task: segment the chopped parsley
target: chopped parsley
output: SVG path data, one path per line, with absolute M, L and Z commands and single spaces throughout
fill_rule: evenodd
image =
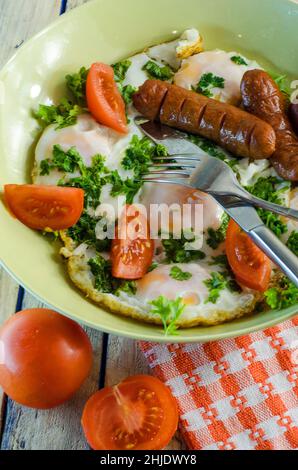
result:
M 292 92 L 289 79 L 288 79 L 287 75 L 281 75 L 277 73 L 271 72 L 269 73 L 271 77 L 275 82 L 278 86 L 280 90 L 285 96 L 285 98 L 290 99 L 291 94 Z
M 279 189 L 277 188 L 282 182 L 275 177 L 271 176 L 267 178 L 262 177 L 258 179 L 256 183 L 252 186 L 245 189 L 255 196 L 270 202 L 278 204 L 283 206 L 283 201 L 281 197 L 282 193 L 288 189 L 289 189 L 289 185 L 286 185 Z M 286 233 L 288 230 L 287 225 L 281 220 L 280 216 L 276 215 L 269 211 L 259 208 L 257 210 L 260 217 L 265 225 L 270 228 L 273 233 L 280 238 L 282 234 Z
M 172 278 L 178 281 L 185 281 L 190 279 L 191 277 L 192 279 L 192 275 L 191 273 L 182 271 L 178 266 L 175 266 L 171 268 L 170 275 Z
M 59 185 L 62 186 L 82 188 L 85 192 L 85 207 L 90 207 L 96 208 L 100 203 L 100 199 L 102 187 L 107 184 L 108 180 L 108 170 L 105 166 L 105 159 L 100 155 L 95 155 L 92 160 L 92 167 L 82 167 L 80 176 L 71 178 L 65 178 L 60 180 Z
M 148 273 L 149 273 L 153 271 L 158 267 L 158 263 L 157 262 L 153 262 L 150 267 L 149 266 Z
M 278 286 L 271 288 L 265 292 L 265 297 L 267 305 L 273 310 L 278 310 L 282 309 L 287 308 L 298 303 L 298 289 L 287 277 L 282 277 L 280 281 Z
M 221 243 L 223 243 L 226 237 L 227 230 L 229 222 L 229 217 L 225 212 L 222 216 L 221 224 L 220 229 L 216 230 L 212 228 L 208 228 L 207 232 L 208 236 L 207 243 L 211 248 L 215 250 L 219 247 Z
M 116 82 L 122 82 L 125 80 L 127 72 L 130 67 L 132 63 L 130 60 L 124 60 L 112 65 L 114 72 L 114 77 Z
M 113 170 L 108 177 L 108 182 L 112 184 L 111 196 L 114 197 L 120 196 L 122 195 L 126 197 L 127 204 L 132 204 L 135 196 L 139 191 L 143 185 L 142 181 L 140 181 L 130 178 L 123 180 L 120 176 L 118 170 Z
M 46 105 L 40 104 L 37 112 L 35 113 L 35 117 L 40 120 L 46 125 L 55 124 L 57 125 L 56 130 L 64 128 L 70 126 L 74 125 L 77 121 L 77 116 L 82 113 L 82 108 L 79 106 L 64 98 L 59 105 Z
M 290 236 L 286 244 L 289 249 L 298 257 L 298 233 L 297 231 L 293 231 Z
M 214 96 L 212 92 L 213 88 L 218 88 L 223 89 L 225 85 L 225 79 L 222 77 L 217 76 L 210 72 L 208 73 L 203 74 L 198 84 L 194 87 L 193 86 L 193 91 L 211 98 Z
M 138 136 L 134 135 L 131 140 L 130 144 L 125 153 L 125 155 L 122 161 L 122 167 L 126 170 L 133 170 L 136 177 L 138 177 L 143 173 L 145 173 L 152 162 L 153 158 L 161 156 L 167 156 L 167 150 L 164 146 L 159 144 L 155 145 L 150 139 L 146 137 L 140 138 Z
M 243 65 L 247 66 L 248 64 L 244 59 L 243 57 L 239 56 L 233 56 L 232 58 L 231 56 L 231 61 L 238 65 Z
M 150 313 L 157 315 L 161 318 L 166 336 L 171 335 L 177 335 L 178 328 L 177 323 L 185 308 L 185 305 L 180 297 L 175 300 L 170 300 L 163 296 L 160 296 L 159 298 L 151 302 L 152 308 Z
M 232 292 L 237 292 L 241 291 L 240 285 L 238 285 L 233 277 L 233 275 L 229 270 L 224 272 L 211 272 L 211 278 L 205 281 L 204 282 L 209 291 L 209 295 L 205 303 L 211 303 L 215 304 L 219 298 L 221 293 L 224 289 L 228 289 Z
M 70 238 L 78 245 L 85 243 L 91 246 L 94 246 L 98 252 L 110 251 L 111 244 L 111 240 L 107 238 L 103 240 L 97 239 L 95 230 L 97 225 L 101 218 L 93 218 L 85 211 L 82 215 L 77 224 L 72 227 L 68 229 L 67 233 Z
M 195 241 L 195 237 L 190 240 L 186 239 L 182 232 L 180 239 L 174 239 L 173 234 L 170 234 L 170 239 L 162 239 L 162 244 L 165 250 L 167 261 L 173 263 L 188 263 L 197 260 L 202 260 L 207 256 L 201 250 L 197 250 L 187 249 L 187 244 L 191 243 Z
M 119 296 L 121 291 L 126 293 L 129 295 L 135 295 L 137 288 L 135 282 L 131 281 L 125 281 L 117 279 L 112 276 L 111 269 L 111 262 L 102 257 L 99 253 L 95 258 L 90 259 L 88 262 L 92 273 L 94 277 L 94 286 L 97 291 L 104 293 L 108 293 L 113 294 Z
M 114 293 L 114 295 L 118 296 L 123 292 L 131 296 L 135 295 L 137 291 L 137 285 L 135 281 L 122 281 L 120 286 L 118 288 Z
M 119 84 L 118 83 L 118 87 L 121 93 L 121 94 L 126 106 L 130 105 L 132 102 L 132 98 L 133 94 L 137 91 L 137 88 L 130 85 L 123 86 Z
M 226 279 L 222 273 L 218 272 L 212 272 L 211 275 L 211 279 L 209 279 L 205 281 L 204 282 L 209 291 L 209 295 L 206 301 L 205 302 L 206 304 L 210 302 L 211 303 L 215 304 L 219 298 L 220 296 L 221 291 L 225 289 L 227 287 L 228 283 L 227 279 Z
M 158 79 L 164 81 L 170 80 L 174 77 L 174 73 L 170 67 L 166 65 L 162 66 L 159 66 L 158 64 L 151 60 L 150 60 L 144 65 L 143 70 L 146 71 L 150 78 Z
M 86 86 L 87 78 L 89 71 L 90 70 L 83 67 L 78 72 L 71 75 L 70 74 L 65 77 L 67 86 L 73 95 L 77 103 L 81 105 L 86 106 Z
M 228 260 L 226 255 L 224 254 L 219 255 L 214 257 L 212 257 L 212 261 L 208 264 L 211 266 L 216 266 L 214 265 L 220 266 L 226 268 L 230 267 L 229 266 Z
M 70 148 L 68 151 L 64 151 L 60 145 L 54 145 L 53 150 L 53 156 L 51 160 L 47 159 L 40 162 L 40 175 L 49 175 L 52 170 L 55 169 L 62 172 L 69 173 L 73 173 L 77 171 L 84 172 L 84 165 L 83 160 L 81 156 L 78 152 L 75 147 Z

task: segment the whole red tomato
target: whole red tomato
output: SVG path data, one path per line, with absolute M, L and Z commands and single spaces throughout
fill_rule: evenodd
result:
M 10 398 L 21 404 L 32 408 L 47 409 L 55 407 L 66 401 L 78 390 L 89 374 L 92 363 L 92 349 L 90 341 L 83 329 L 75 322 L 53 311 L 45 309 L 32 309 L 20 312 L 9 319 L 0 329 L 0 385 Z

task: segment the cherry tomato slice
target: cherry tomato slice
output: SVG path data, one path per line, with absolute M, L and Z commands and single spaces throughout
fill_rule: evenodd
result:
M 226 252 L 229 264 L 236 277 L 237 281 L 247 287 L 258 291 L 263 292 L 267 290 L 269 285 L 272 269 L 270 260 L 254 243 L 250 238 L 234 221 L 230 221 L 228 228 L 226 242 Z
M 92 348 L 89 338 L 82 328 L 75 322 L 53 311 L 45 309 L 32 309 L 20 312 L 10 318 L 0 329 L 0 385 L 10 398 L 25 406 L 40 409 L 47 409 L 55 407 L 65 402 L 78 390 L 89 374 L 92 363 Z
M 136 206 L 131 205 L 126 207 L 120 218 L 119 224 L 117 228 L 115 238 L 112 242 L 111 254 L 112 268 L 112 275 L 116 278 L 131 280 L 136 280 L 142 278 L 147 272 L 152 263 L 154 252 L 154 241 L 150 239 L 150 232 L 149 225 L 146 218 L 139 210 Z
M 125 104 L 114 79 L 114 72 L 112 67 L 102 63 L 94 63 L 91 67 L 87 79 L 86 90 L 88 107 L 91 113 L 98 122 L 119 132 L 120 133 L 128 133 Z
M 170 391 L 159 379 L 149 376 L 135 376 L 125 380 L 115 387 L 108 387 L 98 392 L 90 398 L 85 407 L 82 418 L 82 425 L 89 445 L 95 450 L 162 450 L 170 441 L 178 428 L 178 415 L 177 404 Z
M 4 186 L 4 194 L 7 205 L 14 216 L 24 224 L 33 229 L 40 230 L 51 229 L 55 231 L 66 229 L 76 224 L 80 218 L 84 207 L 84 192 L 82 189 L 53 186 L 25 185 L 17 185 L 12 184 Z

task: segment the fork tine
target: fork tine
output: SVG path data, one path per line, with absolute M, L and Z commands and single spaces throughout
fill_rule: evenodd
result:
M 144 183 L 148 183 L 167 184 L 176 184 L 182 186 L 189 186 L 188 182 L 187 184 L 188 178 L 180 179 L 179 178 L 171 179 L 167 180 L 167 179 L 157 177 L 153 178 L 149 178 L 145 177 L 141 179 Z
M 185 163 L 179 162 L 181 163 L 161 163 L 150 165 L 150 168 L 175 168 L 179 167 L 188 168 L 188 167 L 193 169 L 197 168 L 195 167 L 197 166 L 192 163 Z
M 149 170 L 148 173 L 144 173 L 144 175 L 161 175 L 166 176 L 170 175 L 175 176 L 180 175 L 188 177 L 191 175 L 191 172 L 185 171 L 183 169 L 179 170 L 170 170 L 164 169 L 166 170 Z
M 153 161 L 174 161 L 172 160 L 181 161 L 179 160 L 188 161 L 193 161 L 200 162 L 200 158 L 199 157 L 184 155 L 186 156 L 179 155 L 175 156 L 174 154 L 173 156 L 161 157 L 153 157 Z

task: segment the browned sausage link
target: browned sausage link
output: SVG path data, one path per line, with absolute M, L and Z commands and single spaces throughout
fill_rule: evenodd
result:
M 275 150 L 275 133 L 270 125 L 256 117 L 234 106 L 220 102 L 159 80 L 147 80 L 133 96 L 134 105 L 141 114 L 149 119 L 158 121 L 169 126 L 210 139 L 236 156 L 256 159 L 269 158 Z
M 284 98 L 277 85 L 267 72 L 260 70 L 252 70 L 245 73 L 241 85 L 241 91 L 244 108 L 249 112 L 269 123 L 273 128 L 276 134 L 276 150 L 272 156 L 271 161 L 278 174 L 285 179 L 293 181 L 298 181 L 298 139 L 293 130 L 286 113 L 286 103 Z

